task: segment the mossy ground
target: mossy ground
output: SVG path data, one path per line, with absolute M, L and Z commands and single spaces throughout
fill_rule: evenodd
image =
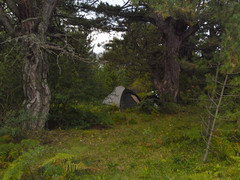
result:
M 185 110 L 176 114 L 168 115 L 155 114 L 151 115 L 141 114 L 134 112 L 113 112 L 112 117 L 115 122 L 112 127 L 103 129 L 81 130 L 76 129 L 44 131 L 29 134 L 28 138 L 38 139 L 45 148 L 45 152 L 38 161 L 35 170 L 45 162 L 55 156 L 60 154 L 71 155 L 71 161 L 78 165 L 75 169 L 74 176 L 68 178 L 63 176 L 56 176 L 55 179 L 150 179 L 232 179 L 239 179 L 240 175 L 240 167 L 238 163 L 237 157 L 233 160 L 221 158 L 217 152 L 212 152 L 210 156 L 210 162 L 206 164 L 202 163 L 202 157 L 206 144 L 203 138 L 201 129 L 202 123 L 199 112 L 195 110 L 190 111 L 186 107 Z M 54 179 L 50 174 L 48 179 Z

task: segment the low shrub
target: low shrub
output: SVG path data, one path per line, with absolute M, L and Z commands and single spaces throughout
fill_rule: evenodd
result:
M 157 113 L 172 114 L 178 113 L 181 109 L 179 105 L 175 103 L 167 102 L 160 102 L 159 98 L 155 97 L 149 97 L 151 98 L 146 97 L 148 98 L 143 99 L 140 105 L 141 106 L 138 106 L 139 111 L 144 113 L 151 114 Z
M 215 136 L 212 143 L 212 153 L 213 151 L 212 155 L 216 158 L 221 161 L 230 160 L 231 160 L 232 155 L 233 156 L 235 156 L 235 150 L 233 144 L 228 141 L 227 138 L 223 137 L 221 137 Z
M 53 157 L 47 160 L 42 164 L 40 169 L 41 173 L 41 177 L 44 179 L 50 180 L 51 179 L 77 179 L 77 177 L 79 174 L 83 174 L 84 172 L 88 170 L 88 167 L 82 162 L 76 159 L 77 157 L 73 156 L 75 155 L 64 153 L 58 153 Z
M 3 121 L 0 122 L 0 136 L 8 135 L 12 137 L 14 140 L 19 142 L 20 141 L 25 138 L 25 131 L 23 130 L 23 126 L 24 122 L 30 121 L 34 121 L 35 119 L 28 113 L 25 110 L 21 109 L 20 110 L 10 111 L 9 110 L 3 118 Z
M 160 113 L 170 114 L 174 114 L 179 112 L 180 110 L 180 109 L 179 105 L 175 103 L 165 102 L 166 103 L 162 103 L 159 105 L 159 109 Z
M 154 113 L 158 113 L 159 111 L 159 100 L 155 98 L 145 98 L 147 99 L 143 99 L 138 109 L 140 109 L 138 110 L 144 113 L 150 114 Z
M 33 165 L 35 165 L 38 161 L 38 159 L 45 149 L 40 145 L 38 141 L 29 139 L 25 139 L 20 142 L 20 143 L 16 144 L 12 143 L 4 144 L 0 145 L 0 168 L 2 169 L 6 169 L 3 178 L 4 180 L 13 179 L 28 179 L 22 177 L 28 177 L 32 175 L 33 171 Z
M 60 105 L 58 106 L 53 106 L 51 107 L 49 119 L 47 123 L 47 127 L 50 129 L 59 128 L 67 129 L 68 128 L 73 128 L 73 127 L 82 129 L 97 128 L 105 128 L 111 125 L 112 121 L 109 115 L 108 116 L 108 111 L 107 109 L 103 107 L 103 108 L 96 106 L 87 105 L 69 106 L 71 105 L 65 106 Z

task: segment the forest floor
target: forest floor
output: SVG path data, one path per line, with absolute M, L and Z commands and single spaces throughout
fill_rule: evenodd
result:
M 112 127 L 103 129 L 81 130 L 76 129 L 66 130 L 56 130 L 36 132 L 28 135 L 28 139 L 37 139 L 44 148 L 44 153 L 38 159 L 37 165 L 32 170 L 33 174 L 38 171 L 40 166 L 45 167 L 44 176 L 47 179 L 107 179 L 111 180 L 118 179 L 192 179 L 200 180 L 211 179 L 239 179 L 240 175 L 240 160 L 237 156 L 233 157 L 236 150 L 236 145 L 232 143 L 224 143 L 226 138 L 216 137 L 213 145 L 215 146 L 210 154 L 208 163 L 202 163 L 202 159 L 206 143 L 202 134 L 202 121 L 199 113 L 195 110 L 188 111 L 186 107 L 185 111 L 174 114 L 167 115 L 157 114 L 150 115 L 131 112 L 116 112 L 121 116 Z M 65 173 L 59 173 L 55 167 L 45 166 L 50 163 L 63 168 Z

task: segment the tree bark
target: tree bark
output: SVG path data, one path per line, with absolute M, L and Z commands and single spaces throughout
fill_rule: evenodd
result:
M 162 79 L 158 78 L 156 74 L 154 77 L 154 83 L 158 91 L 161 98 L 161 101 L 176 102 L 177 102 L 177 98 L 179 90 L 179 82 L 180 70 L 180 66 L 178 62 L 180 48 L 182 44 L 182 38 L 178 33 L 175 27 L 177 22 L 173 19 L 169 19 L 169 23 L 166 23 L 163 36 L 164 38 L 164 54 L 163 58 L 164 68 L 164 74 Z
M 155 20 L 155 24 L 158 28 L 163 34 L 164 40 L 164 60 L 163 58 L 164 66 L 164 75 L 162 80 L 158 77 L 154 76 L 154 83 L 158 91 L 162 101 L 178 102 L 177 101 L 179 90 L 180 68 L 178 60 L 180 56 L 180 50 L 184 41 L 197 31 L 199 27 L 199 23 L 190 27 L 184 20 L 179 19 L 175 19 L 171 17 L 164 19 L 161 14 L 155 12 L 151 17 Z
M 24 123 L 23 128 L 25 129 L 29 129 L 33 130 L 42 129 L 45 125 L 49 111 L 51 95 L 47 80 L 48 76 L 49 66 L 47 58 L 47 54 L 36 44 L 31 45 L 30 42 L 25 45 L 26 53 L 23 72 L 23 78 L 24 82 L 23 83 L 24 93 L 25 97 L 24 106 L 28 114 L 31 115 L 32 119 Z M 34 38 L 38 38 L 37 36 Z
M 164 76 L 159 86 L 159 91 L 162 97 L 163 102 L 164 101 L 177 102 L 177 98 L 179 90 L 179 82 L 180 70 L 180 66 L 178 62 L 179 50 L 181 45 L 181 41 L 179 37 L 173 34 L 167 36 L 165 43 L 164 58 Z
M 23 84 L 25 98 L 24 105 L 27 113 L 33 118 L 27 122 L 23 123 L 23 128 L 28 129 L 35 130 L 42 129 L 45 125 L 49 111 L 50 107 L 51 93 L 48 84 L 48 77 L 49 67 L 47 54 L 42 46 L 46 45 L 46 33 L 48 29 L 49 24 L 52 13 L 56 5 L 57 0 L 46 0 L 42 2 L 42 8 L 40 12 L 42 16 L 40 20 L 36 17 L 36 13 L 34 9 L 37 4 L 30 0 L 22 2 L 21 8 L 25 10 L 24 13 L 22 11 L 22 32 L 28 36 L 27 40 L 24 41 L 24 46 L 26 53 L 23 71 L 23 76 L 24 86 Z
M 42 129 L 45 125 L 49 111 L 50 107 L 51 93 L 48 84 L 48 77 L 49 67 L 47 55 L 46 51 L 42 48 L 46 43 L 46 33 L 48 29 L 49 24 L 52 13 L 56 5 L 57 0 L 47 0 L 43 1 L 41 13 L 42 17 L 40 22 L 36 22 L 35 19 L 36 19 L 34 10 L 36 3 L 33 1 L 24 2 L 21 7 L 28 13 L 23 13 L 22 30 L 24 33 L 28 35 L 28 40 L 25 44 L 25 48 L 26 52 L 25 61 L 23 72 L 24 87 L 24 91 L 25 99 L 24 104 L 26 111 L 30 114 L 33 119 L 25 123 L 24 124 L 24 128 L 33 130 Z M 31 7 L 31 9 L 27 8 Z

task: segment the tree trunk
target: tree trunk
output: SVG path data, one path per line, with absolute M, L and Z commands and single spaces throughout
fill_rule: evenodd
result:
M 174 34 L 174 32 L 168 34 L 165 41 L 164 52 L 164 75 L 162 80 L 160 82 L 160 78 L 155 76 L 154 81 L 155 85 L 157 88 L 159 92 L 162 101 L 164 101 L 177 102 L 177 98 L 179 90 L 179 82 L 180 70 L 180 66 L 177 60 L 179 56 L 179 50 L 182 42 L 180 37 Z
M 47 119 L 47 116 L 49 112 L 50 100 L 51 98 L 50 91 L 47 80 L 48 76 L 49 67 L 47 59 L 47 55 L 45 51 L 39 47 L 37 43 L 30 42 L 25 45 L 26 55 L 24 64 L 23 75 L 23 80 L 24 80 L 23 84 L 25 98 L 24 105 L 27 112 L 31 117 L 32 119 L 24 123 L 24 128 L 33 130 L 42 129 L 44 126 Z M 32 35 L 30 36 L 35 36 L 36 40 L 40 40 L 39 36 Z
M 200 22 L 190 27 L 186 21 L 182 19 L 175 19 L 171 16 L 164 18 L 160 12 L 150 9 L 151 14 L 151 18 L 153 18 L 153 24 L 157 26 L 160 32 L 162 32 L 164 40 L 164 75 L 161 81 L 154 74 L 154 81 L 155 85 L 159 92 L 162 101 L 166 101 L 177 102 L 177 98 L 179 91 L 179 82 L 180 70 L 180 66 L 178 62 L 178 59 L 180 55 L 180 48 L 182 47 L 183 41 L 185 41 L 199 29 Z
M 23 73 L 23 86 L 25 98 L 24 102 L 24 106 L 27 112 L 31 119 L 26 122 L 24 122 L 23 127 L 24 129 L 37 130 L 41 129 L 44 127 L 47 120 L 47 116 L 49 112 L 51 96 L 50 91 L 48 84 L 48 78 L 49 66 L 47 58 L 47 54 L 43 47 L 46 45 L 46 34 L 49 25 L 52 12 L 55 8 L 57 0 L 46 0 L 42 1 L 42 7 L 39 13 L 41 14 L 41 18 L 37 17 L 36 7 L 37 5 L 36 1 L 26 0 L 28 1 L 19 1 L 18 5 L 20 10 L 21 27 L 21 31 L 26 37 L 23 43 L 26 55 L 24 64 Z
M 50 100 L 50 92 L 47 81 L 48 75 L 48 69 L 49 67 L 47 59 L 47 55 L 45 51 L 47 43 L 47 33 L 52 15 L 55 8 L 58 0 L 44 0 L 40 1 L 34 0 L 20 0 L 16 1 L 12 0 L 7 0 L 3 2 L 1 0 L 0 11 L 0 22 L 4 27 L 6 31 L 13 37 L 21 39 L 22 44 L 26 54 L 24 63 L 23 74 L 23 85 L 25 98 L 24 105 L 26 110 L 31 117 L 27 123 L 26 121 L 23 125 L 24 128 L 32 130 L 37 129 L 42 129 L 45 124 L 49 110 Z

